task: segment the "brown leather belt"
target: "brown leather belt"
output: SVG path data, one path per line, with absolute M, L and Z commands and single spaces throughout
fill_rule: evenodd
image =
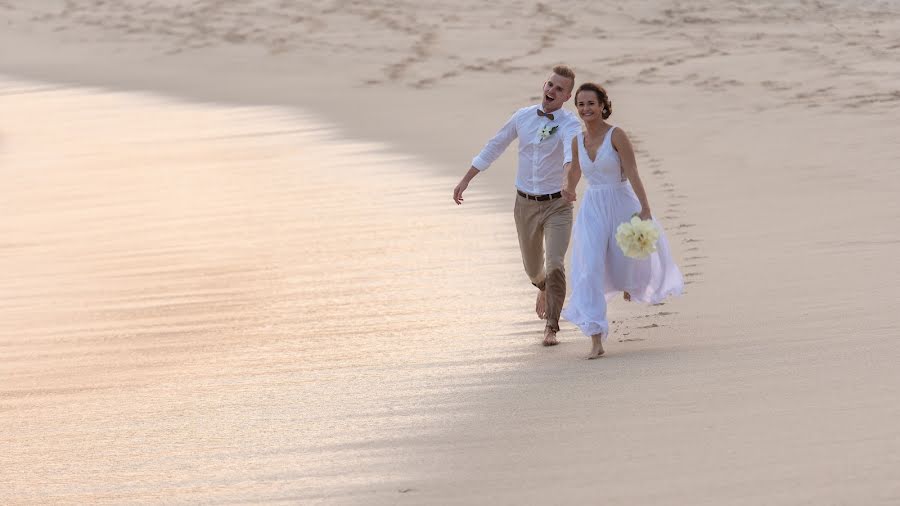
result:
M 541 201 L 553 200 L 562 196 L 561 192 L 557 192 L 552 194 L 538 195 L 531 195 L 516 189 L 519 196 L 530 200 Z

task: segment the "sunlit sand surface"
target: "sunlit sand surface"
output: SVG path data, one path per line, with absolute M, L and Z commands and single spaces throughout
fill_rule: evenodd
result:
M 729 505 L 900 505 L 900 391 L 897 259 L 900 255 L 900 129 L 900 5 L 894 0 L 740 2 L 732 0 L 594 2 L 576 8 L 540 2 L 326 2 L 122 0 L 0 1 L 0 75 L 0 125 L 0 504 L 89 503 L 488 504 Z M 533 292 L 522 271 L 512 219 L 515 148 L 474 181 L 461 208 L 451 204 L 451 190 L 477 151 L 515 109 L 538 101 L 541 82 L 555 63 L 571 64 L 579 77 L 606 85 L 615 108 L 611 121 L 631 136 L 655 216 L 663 222 L 687 284 L 685 296 L 654 307 L 611 302 L 612 334 L 603 359 L 586 362 L 589 340 L 563 321 L 559 347 L 542 348 Z
M 452 206 L 449 180 L 420 178 L 421 162 L 387 154 L 376 146 L 337 142 L 329 129 L 282 110 L 191 105 L 143 95 L 49 88 L 6 81 L 0 89 L 0 107 L 4 112 L 0 150 L 4 206 L 0 263 L 0 409 L 4 436 L 2 501 L 168 501 L 264 500 L 336 493 L 344 487 L 383 480 L 380 462 L 404 457 L 390 452 L 397 440 L 418 437 L 445 426 L 450 412 L 485 374 L 512 367 L 528 352 L 540 336 L 541 321 L 514 329 L 532 329 L 534 336 L 512 335 L 506 323 L 526 320 L 522 305 L 531 293 L 518 277 L 519 260 L 509 216 L 486 206 L 492 200 L 473 191 L 465 215 Z

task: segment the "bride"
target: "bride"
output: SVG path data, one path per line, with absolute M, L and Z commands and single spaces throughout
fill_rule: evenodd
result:
M 572 141 L 573 161 L 567 168 L 562 193 L 570 202 L 576 199 L 576 187 L 583 173 L 589 184 L 574 225 L 571 271 L 572 294 L 561 315 L 577 326 L 586 335 L 592 337 L 592 348 L 587 358 L 594 359 L 604 354 L 603 342 L 608 339 L 607 300 L 624 291 L 624 299 L 654 304 L 670 295 L 679 295 L 683 288 L 683 277 L 671 256 L 666 238 L 659 224 L 654 220 L 660 231 L 656 252 L 643 259 L 627 258 L 615 242 L 615 233 L 618 225 L 629 220 L 636 214 L 643 220 L 652 219 L 649 201 L 638 173 L 632 146 L 625 132 L 606 122 L 612 111 L 611 103 L 604 88 L 594 83 L 583 83 L 575 94 L 575 105 L 585 128 Z

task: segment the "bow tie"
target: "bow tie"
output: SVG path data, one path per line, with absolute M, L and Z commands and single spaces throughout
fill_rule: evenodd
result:
M 546 113 L 540 109 L 537 109 L 537 115 L 542 117 L 546 117 L 551 121 L 555 120 L 554 119 L 554 115 L 551 113 Z

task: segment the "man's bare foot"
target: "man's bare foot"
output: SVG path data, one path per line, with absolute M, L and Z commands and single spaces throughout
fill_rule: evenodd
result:
M 592 340 L 592 348 L 590 354 L 586 358 L 590 360 L 598 358 L 603 355 L 605 351 L 602 344 L 602 334 L 595 334 L 591 336 Z
M 559 344 L 556 336 L 556 332 L 547 327 L 545 330 L 544 335 L 543 346 L 553 346 Z
M 625 301 L 631 301 L 631 296 L 629 292 L 625 291 L 623 296 Z
M 546 319 L 546 291 L 542 290 L 539 290 L 536 301 L 536 305 L 535 308 L 537 316 L 541 319 Z

